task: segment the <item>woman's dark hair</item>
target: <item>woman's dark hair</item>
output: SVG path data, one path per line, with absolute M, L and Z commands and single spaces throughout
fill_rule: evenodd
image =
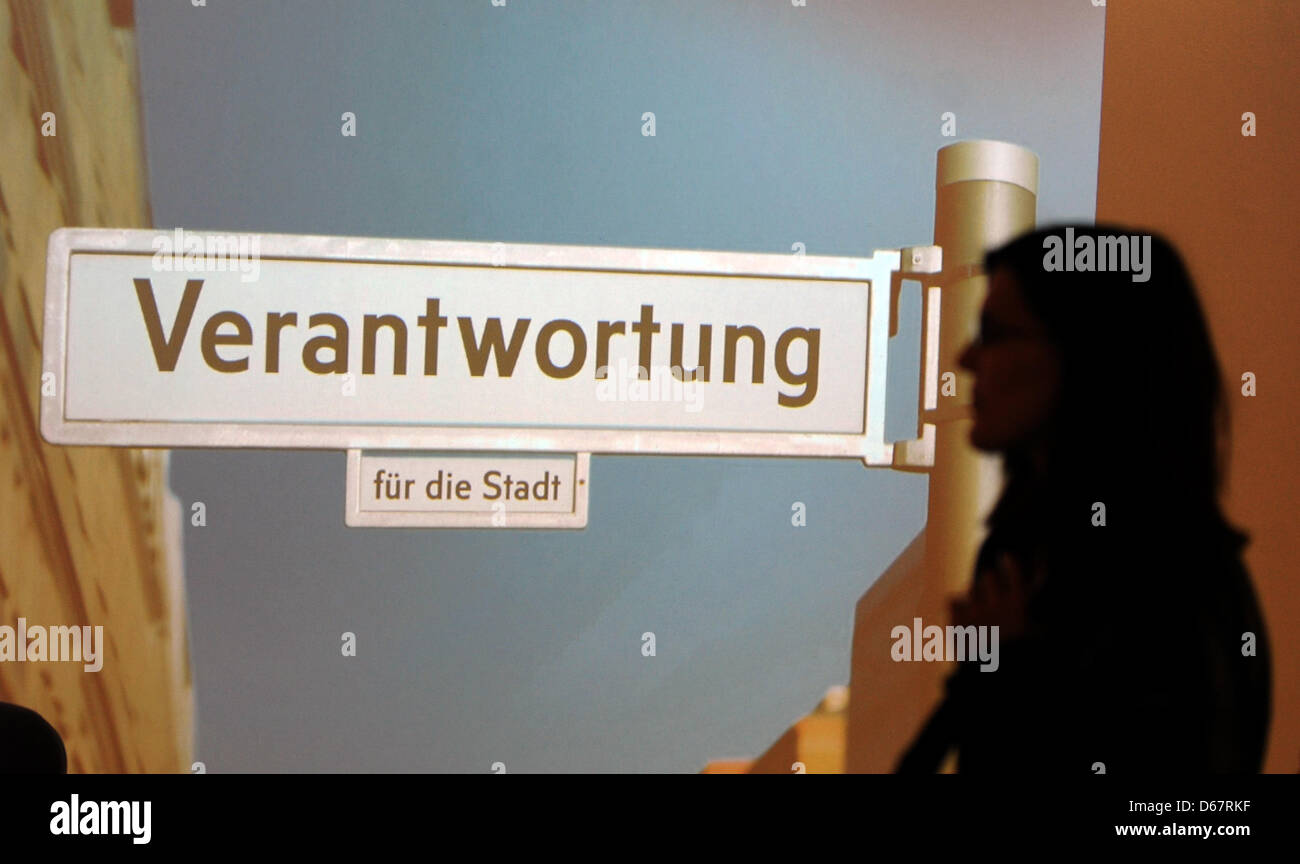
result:
M 983 265 L 987 274 L 1006 269 L 1014 278 L 1030 311 L 1041 321 L 1061 360 L 1061 397 L 1048 429 L 1048 474 L 1055 495 L 1107 502 L 1109 520 L 1121 524 L 1141 522 L 1144 533 L 1161 526 L 1181 532 L 1205 530 L 1237 551 L 1247 538 L 1225 521 L 1218 502 L 1225 480 L 1229 426 L 1221 375 L 1206 322 L 1187 268 L 1175 248 L 1157 233 L 1120 225 L 1052 225 L 1020 236 L 986 254 Z M 1025 469 L 1024 453 L 1009 452 L 1003 461 L 1009 492 Z M 1076 498 L 1069 504 L 1075 513 L 1081 501 Z M 998 508 L 989 523 L 998 522 Z

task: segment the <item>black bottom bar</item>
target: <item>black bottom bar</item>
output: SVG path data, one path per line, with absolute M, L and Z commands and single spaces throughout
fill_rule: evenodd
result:
M 25 777 L 11 774 L 0 787 L 4 851 L 31 846 L 54 851 L 239 850 L 384 850 L 406 845 L 433 850 L 465 842 L 482 851 L 503 850 L 515 841 L 535 851 L 554 842 L 558 848 L 608 838 L 607 855 L 644 854 L 643 842 L 715 843 L 731 852 L 751 841 L 789 843 L 806 850 L 881 851 L 883 843 L 904 842 L 922 849 L 951 840 L 970 850 L 997 850 L 1029 843 L 1054 850 L 1099 843 L 1181 851 L 1196 843 L 1227 851 L 1245 842 L 1294 843 L 1300 809 L 1300 784 L 1294 776 L 1140 779 L 1100 776 L 1067 782 L 1015 777 L 976 778 L 959 776 L 920 778 L 873 776 L 744 781 L 678 780 L 657 777 L 575 776 L 552 778 L 475 779 L 462 776 L 250 776 L 246 775 Z

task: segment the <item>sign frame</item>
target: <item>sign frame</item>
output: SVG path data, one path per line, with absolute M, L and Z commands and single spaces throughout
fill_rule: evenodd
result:
M 901 273 L 937 273 L 942 255 L 937 246 L 875 251 L 871 258 L 863 258 L 642 248 L 493 243 L 462 241 L 258 234 L 261 258 L 330 262 L 391 263 L 596 271 L 670 275 L 706 275 L 861 282 L 869 293 L 863 425 L 862 433 L 835 433 L 575 427 L 361 425 L 357 424 L 67 420 L 64 413 L 71 258 L 79 252 L 154 255 L 154 240 L 171 232 L 142 229 L 59 228 L 50 235 L 47 258 L 43 373 L 54 373 L 55 394 L 41 397 L 41 433 L 48 442 L 58 444 L 174 448 L 180 447 L 532 452 L 685 455 L 861 458 L 868 466 L 889 466 L 894 460 L 894 444 L 885 441 L 885 411 L 892 280 Z M 186 232 L 205 238 L 230 236 L 230 232 Z

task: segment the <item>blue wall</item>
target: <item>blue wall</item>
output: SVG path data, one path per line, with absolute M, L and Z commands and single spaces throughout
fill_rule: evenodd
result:
M 901 0 L 897 2 L 586 2 L 578 0 L 412 3 L 143 3 L 137 9 L 153 217 L 157 227 L 731 250 L 851 255 L 931 241 L 935 151 L 954 139 L 995 137 L 1029 146 L 1041 156 L 1040 222 L 1094 216 L 1104 12 L 1084 0 Z M 580 533 L 349 529 L 343 526 L 343 453 L 193 450 L 173 453 L 172 485 L 184 501 L 207 504 L 208 527 L 186 527 L 185 560 L 198 705 L 198 752 L 210 771 L 488 771 L 499 760 L 511 771 L 695 771 L 709 758 L 758 754 L 848 672 L 853 603 L 924 524 L 926 479 L 838 460 L 593 457 L 590 526 Z M 919 298 L 908 295 L 893 355 L 889 431 L 901 438 L 913 427 Z M 357 633 L 358 657 L 340 657 L 341 632 Z M 790 526 L 793 501 L 807 504 L 808 527 Z M 356 113 L 358 136 L 340 136 L 340 114 Z M 640 656 L 642 632 L 657 634 L 657 657 Z M 940 115 L 956 114 L 957 138 L 940 136 Z M 656 112 L 656 137 L 641 136 L 644 111 Z

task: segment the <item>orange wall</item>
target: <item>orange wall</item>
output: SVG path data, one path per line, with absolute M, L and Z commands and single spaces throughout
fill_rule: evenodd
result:
M 1300 534 L 1300 390 L 1294 377 L 1300 370 L 1300 286 L 1297 279 L 1297 143 L 1300 139 L 1296 93 L 1300 77 L 1296 36 L 1300 31 L 1300 1 L 1282 0 L 1111 0 L 1107 8 L 1097 218 L 1141 225 L 1165 233 L 1183 251 L 1201 292 L 1227 382 L 1234 439 L 1227 505 L 1228 516 L 1252 535 L 1247 560 L 1263 603 L 1274 655 L 1274 714 L 1266 771 L 1294 772 L 1300 769 L 1300 599 L 1297 539 Z M 1165 368 L 1149 370 L 1151 387 L 1179 371 L 1176 357 Z M 1257 397 L 1241 395 L 1241 374 L 1248 371 L 1257 375 Z M 1243 112 L 1256 114 L 1256 137 L 1242 137 Z

